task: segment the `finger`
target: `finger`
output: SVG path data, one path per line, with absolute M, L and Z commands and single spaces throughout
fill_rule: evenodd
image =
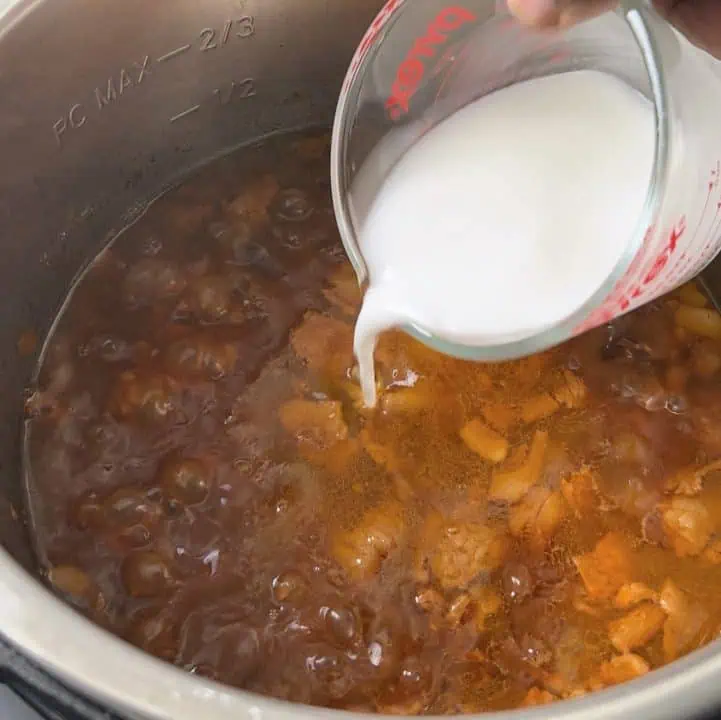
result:
M 554 0 L 508 0 L 508 5 L 511 12 L 517 19 L 525 25 L 536 27 L 549 27 L 556 26 L 560 18 L 560 13 Z
M 564 4 L 560 11 L 559 23 L 559 27 L 569 27 L 581 22 L 597 16 L 612 9 L 618 5 L 618 2 L 614 0 L 586 0 L 582 2 L 573 0 Z
M 508 0 L 509 9 L 522 23 L 531 26 L 546 28 L 555 27 L 567 27 L 600 14 L 612 8 L 617 4 L 617 0 Z

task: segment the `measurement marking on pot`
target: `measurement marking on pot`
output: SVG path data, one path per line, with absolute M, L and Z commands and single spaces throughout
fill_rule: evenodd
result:
M 203 28 L 199 33 L 200 43 L 200 51 L 205 52 L 216 49 L 225 45 L 229 42 L 233 29 L 235 29 L 235 36 L 241 39 L 248 38 L 255 34 L 255 20 L 253 16 L 243 16 L 245 17 L 227 20 L 221 30 L 210 27 Z
M 87 117 L 83 111 L 81 104 L 77 103 L 72 105 L 67 114 L 59 119 L 54 123 L 52 128 L 55 139 L 58 146 L 62 146 L 62 137 L 68 129 L 72 130 L 81 128 L 87 122 Z
M 213 93 L 221 107 L 225 107 L 233 101 L 243 99 L 250 98 L 256 95 L 256 87 L 254 78 L 247 78 L 237 81 L 232 81 L 228 84 L 222 87 L 214 88 Z M 196 104 L 189 108 L 177 113 L 170 118 L 170 123 L 174 123 L 196 112 L 202 108 L 201 104 Z
M 146 76 L 151 74 L 150 65 L 150 58 L 147 54 L 141 63 L 134 63 L 130 71 L 125 68 L 121 68 L 117 76 L 112 76 L 108 78 L 104 88 L 101 86 L 95 88 L 94 95 L 98 109 L 101 110 L 115 101 L 132 87 L 139 86 L 144 80 Z
M 170 122 L 173 123 L 199 110 L 201 106 L 197 104 L 185 110 L 178 113 L 170 118 Z
M 94 88 L 92 95 L 97 111 L 101 111 L 115 102 L 134 87 L 141 85 L 152 72 L 151 68 L 152 62 L 150 55 L 145 55 L 142 60 L 122 68 L 114 75 L 108 77 L 104 84 L 100 84 Z M 55 121 L 52 126 L 52 131 L 57 145 L 61 147 L 65 136 L 68 131 L 81 129 L 85 125 L 89 117 L 86 103 L 76 102 L 71 104 L 66 113 Z
M 202 28 L 194 40 L 167 51 L 152 60 L 150 55 L 145 55 L 142 60 L 123 67 L 94 88 L 85 100 L 71 103 L 65 113 L 52 124 L 52 132 L 57 146 L 61 148 L 69 136 L 70 131 L 78 130 L 86 125 L 92 114 L 91 105 L 95 106 L 97 112 L 101 112 L 117 102 L 133 88 L 142 84 L 148 75 L 152 75 L 154 68 L 182 55 L 195 48 L 204 53 L 231 44 L 234 38 L 246 39 L 256 34 L 254 15 L 245 15 L 229 19 L 220 26 Z M 228 87 L 216 89 L 213 93 L 223 107 L 236 98 L 248 98 L 256 95 L 255 82 L 251 77 L 233 83 Z M 199 105 L 187 109 L 173 116 L 170 121 L 174 122 L 200 109 Z
M 189 43 L 178 47 L 162 55 L 157 58 L 156 62 L 161 63 L 168 61 L 186 52 L 191 49 L 192 45 Z
M 235 99 L 243 99 L 252 97 L 256 95 L 255 79 L 251 78 L 246 78 L 237 82 L 232 80 L 230 85 L 224 88 L 217 88 L 213 90 L 213 94 L 217 97 L 218 101 L 221 106 L 225 106 Z
M 229 38 L 232 27 L 232 21 L 227 21 L 224 27 L 221 43 L 222 45 L 226 44 Z

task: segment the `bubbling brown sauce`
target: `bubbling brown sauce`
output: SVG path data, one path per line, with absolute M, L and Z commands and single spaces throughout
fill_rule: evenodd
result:
M 399 714 L 463 713 L 553 702 L 633 679 L 716 638 L 721 620 L 721 318 L 693 284 L 630 316 L 547 353 L 496 365 L 473 364 L 437 355 L 398 332 L 383 337 L 377 352 L 380 403 L 373 411 L 363 408 L 350 346 L 360 295 L 338 240 L 329 195 L 326 134 L 304 133 L 273 138 L 216 162 L 156 203 L 100 255 L 76 285 L 49 341 L 28 405 L 27 461 L 28 499 L 39 557 L 54 590 L 88 617 L 129 642 L 184 669 L 228 684 L 292 701 L 336 708 Z

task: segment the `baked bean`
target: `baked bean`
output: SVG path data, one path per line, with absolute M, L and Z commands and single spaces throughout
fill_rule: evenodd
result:
M 96 529 L 102 525 L 105 519 L 105 515 L 103 503 L 97 493 L 93 491 L 88 491 L 79 498 L 71 505 L 70 514 L 72 523 L 81 530 Z
M 111 402 L 111 410 L 116 417 L 121 420 L 136 418 L 154 422 L 161 422 L 172 418 L 178 414 L 178 409 L 174 397 L 176 390 L 176 385 L 172 379 L 164 375 L 126 371 L 121 373 L 113 390 Z
M 216 322 L 222 320 L 230 312 L 234 288 L 231 277 L 227 275 L 212 275 L 199 278 L 192 283 L 190 290 L 192 299 L 191 306 L 201 319 L 210 322 Z
M 166 361 L 169 372 L 179 377 L 196 378 L 203 378 L 211 380 L 218 380 L 233 373 L 238 359 L 238 354 L 235 343 L 208 338 L 202 335 L 198 335 L 185 338 L 170 345 L 165 354 Z
M 158 483 L 162 487 L 168 498 L 183 505 L 191 506 L 202 503 L 208 496 L 212 479 L 212 472 L 208 464 L 196 458 L 184 457 L 173 455 L 163 460 L 158 471 Z
M 129 594 L 133 597 L 141 598 L 146 597 L 151 597 L 163 594 L 174 587 L 175 583 L 170 568 L 167 563 L 157 552 L 145 551 L 128 555 L 123 562 L 121 571 L 123 582 Z
M 153 258 L 148 258 L 139 261 L 131 267 L 124 280 L 123 289 L 125 300 L 133 306 L 148 304 L 156 300 L 177 296 L 184 291 L 187 282 L 180 269 L 176 263 Z
M 350 608 L 344 607 L 324 607 L 322 613 L 328 633 L 334 643 L 341 647 L 350 647 L 354 645 L 359 638 L 360 626 L 356 613 Z
M 90 600 L 97 592 L 93 582 L 88 575 L 77 567 L 67 566 L 58 566 L 50 570 L 48 574 L 48 578 L 50 582 L 56 589 L 62 593 L 71 596 L 74 600 L 86 601 Z
M 128 528 L 137 524 L 151 527 L 159 522 L 163 514 L 160 504 L 152 500 L 143 488 L 124 487 L 118 489 L 106 498 L 103 503 L 104 516 L 107 522 L 113 525 Z
M 274 578 L 272 584 L 272 592 L 274 600 L 279 603 L 293 603 L 303 599 L 308 589 L 308 584 L 300 573 L 291 570 L 282 573 Z

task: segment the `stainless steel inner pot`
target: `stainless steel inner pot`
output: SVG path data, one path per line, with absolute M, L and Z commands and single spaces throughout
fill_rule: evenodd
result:
M 356 44 L 382 2 L 378 0 L 0 0 L 0 289 L 0 395 L 0 573 L 0 634 L 23 654 L 73 688 L 132 720 L 278 720 L 338 715 L 334 712 L 296 706 L 236 691 L 187 674 L 146 655 L 97 628 L 52 596 L 36 578 L 30 541 L 22 519 L 20 458 L 23 393 L 36 359 L 18 354 L 17 339 L 29 329 L 43 338 L 74 277 L 109 238 L 141 212 L 145 202 L 202 163 L 238 145 L 271 132 L 310 125 L 331 124 L 339 85 Z M 626 686 L 548 708 L 500 714 L 495 718 L 681 719 L 721 705 L 721 650 L 714 646 Z

